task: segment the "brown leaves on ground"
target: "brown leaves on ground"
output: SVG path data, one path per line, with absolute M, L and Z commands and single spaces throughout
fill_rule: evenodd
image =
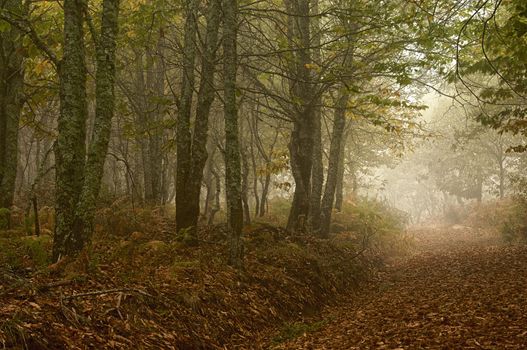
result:
M 61 349 L 185 349 L 254 348 L 263 334 L 269 333 L 269 328 L 300 316 L 308 307 L 317 308 L 334 299 L 336 295 L 356 284 L 361 272 L 370 265 L 367 258 L 350 259 L 357 254 L 356 245 L 348 241 L 322 240 L 306 237 L 292 237 L 284 230 L 264 225 L 246 228 L 245 237 L 246 256 L 245 263 L 246 269 L 241 273 L 227 266 L 226 232 L 220 227 L 201 230 L 199 234 L 199 246 L 190 247 L 174 239 L 172 223 L 168 223 L 155 232 L 147 234 L 113 235 L 103 234 L 95 240 L 87 266 L 80 267 L 78 260 L 39 271 L 34 269 L 16 270 L 5 268 L 0 269 L 0 348 Z
M 324 318 L 330 321 L 321 329 L 300 337 L 289 343 L 280 345 L 280 349 L 496 349 L 525 349 L 527 345 L 527 246 L 502 246 L 492 243 L 484 232 L 461 226 L 447 228 L 422 228 L 415 236 L 421 250 L 406 260 L 396 262 L 378 275 L 375 281 L 358 295 L 345 300 L 337 307 L 327 309 L 324 313 Z

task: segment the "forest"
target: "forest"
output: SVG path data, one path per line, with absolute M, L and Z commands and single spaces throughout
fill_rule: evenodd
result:
M 527 91 L 527 1 L 515 0 L 0 0 L 0 348 L 18 349 L 524 349 L 527 345 Z

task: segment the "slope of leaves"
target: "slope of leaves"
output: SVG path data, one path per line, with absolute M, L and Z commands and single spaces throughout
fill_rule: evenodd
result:
M 332 300 L 339 293 L 353 288 L 372 266 L 376 257 L 358 254 L 358 243 L 344 238 L 323 241 L 312 238 L 291 236 L 283 230 L 265 225 L 247 227 L 245 232 L 246 270 L 240 273 L 227 266 L 226 234 L 222 226 L 200 230 L 198 246 L 189 247 L 175 239 L 173 223 L 157 220 L 148 233 L 117 231 L 113 234 L 103 230 L 98 234 L 91 251 L 78 259 L 48 266 L 36 266 L 26 248 L 16 244 L 12 236 L 8 238 L 10 255 L 0 270 L 0 346 L 11 348 L 50 349 L 131 349 L 190 349 L 253 348 L 264 330 L 318 309 Z M 44 252 L 35 255 L 40 257 L 49 246 L 38 245 Z

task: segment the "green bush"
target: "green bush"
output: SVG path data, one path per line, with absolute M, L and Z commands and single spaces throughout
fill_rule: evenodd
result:
M 408 215 L 401 211 L 386 204 L 376 200 L 364 198 L 359 198 L 352 202 L 346 202 L 343 206 L 342 211 L 333 215 L 333 230 L 339 232 L 351 234 L 358 240 L 372 247 L 374 246 L 386 252 L 389 250 L 394 252 L 405 249 L 406 243 L 404 236 L 405 230 L 408 223 Z
M 520 202 L 515 202 L 510 213 L 503 223 L 501 227 L 501 231 L 502 237 L 505 241 L 509 243 L 520 240 L 527 240 L 527 204 Z
M 10 217 L 10 210 L 7 208 L 0 208 L 0 230 L 5 230 L 9 229 Z
M 270 202 L 268 207 L 270 209 L 263 220 L 280 226 L 284 226 L 286 225 L 291 206 L 291 199 L 280 197 L 276 197 L 268 201 Z
M 508 214 L 501 226 L 501 231 L 502 237 L 505 241 L 510 243 L 516 241 L 523 240 L 527 240 L 527 177 L 522 176 L 511 177 L 511 187 L 514 193 L 511 205 L 509 207 Z
M 24 217 L 24 229 L 27 235 L 32 235 L 33 233 L 35 221 L 35 217 L 33 215 L 29 215 Z
M 8 238 L 0 238 L 0 266 L 4 266 L 10 269 L 16 270 L 23 267 L 23 263 L 22 255 L 19 251 L 17 245 L 18 239 Z
M 49 263 L 50 259 L 50 253 L 52 244 L 52 240 L 50 236 L 45 235 L 37 237 L 33 236 L 21 238 L 21 242 L 26 254 L 30 257 L 32 261 L 35 266 L 40 268 L 45 266 Z
M 527 240 L 527 177 L 513 177 L 511 180 L 512 187 L 515 194 L 514 194 L 510 212 L 502 226 L 501 231 L 503 239 L 507 242 L 511 242 L 519 240 Z

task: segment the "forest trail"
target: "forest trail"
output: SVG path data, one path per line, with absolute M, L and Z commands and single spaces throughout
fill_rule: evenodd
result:
M 327 308 L 322 314 L 324 326 L 311 333 L 305 334 L 288 343 L 279 345 L 278 349 L 481 349 L 525 349 L 527 345 L 527 248 L 523 246 L 506 246 L 498 243 L 490 234 L 463 226 L 454 226 L 449 228 L 429 227 L 416 228 L 412 232 L 416 242 L 416 249 L 410 256 L 390 264 L 364 289 L 335 306 Z

